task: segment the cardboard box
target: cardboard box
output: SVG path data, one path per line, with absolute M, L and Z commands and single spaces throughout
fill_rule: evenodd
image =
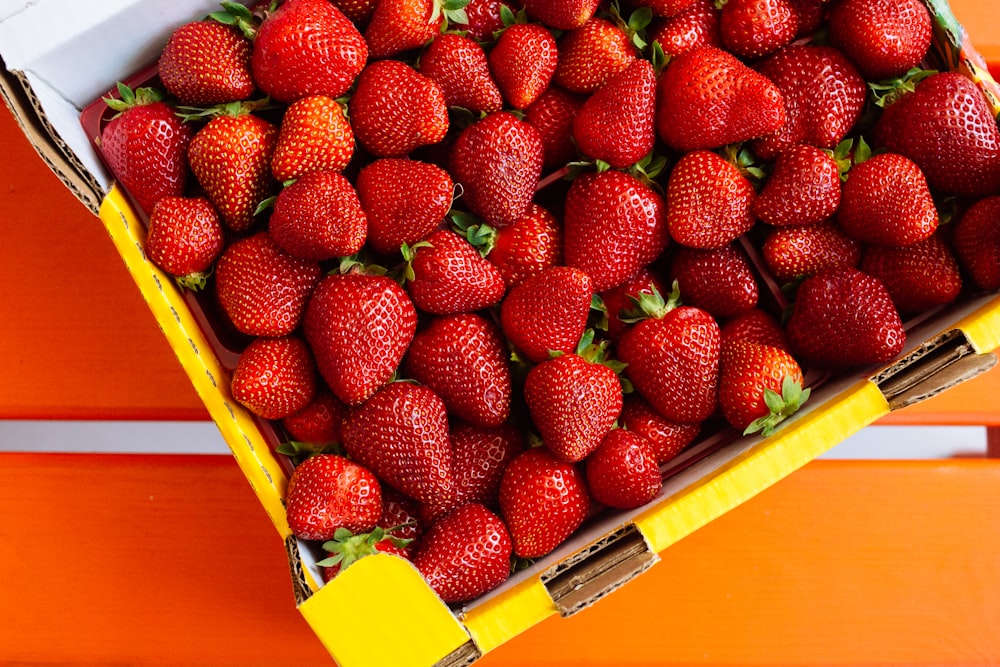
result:
M 275 432 L 230 399 L 227 379 L 238 354 L 212 326 L 211 315 L 193 294 L 179 292 L 172 279 L 144 258 L 144 222 L 102 164 L 80 115 L 93 101 L 149 66 L 174 27 L 217 8 L 217 2 L 190 0 L 160 3 L 149 0 L 115 0 L 84 8 L 68 8 L 56 0 L 42 0 L 0 12 L 0 90 L 42 158 L 101 221 L 286 547 L 298 608 L 338 663 L 346 667 L 376 664 L 417 667 L 467 664 L 550 616 L 575 614 L 653 566 L 662 550 L 771 485 L 886 413 L 930 396 L 982 372 L 997 362 L 993 350 L 1000 346 L 1000 297 L 983 293 L 907 322 L 908 346 L 891 365 L 830 379 L 817 386 L 808 405 L 771 438 L 738 437 L 728 430 L 709 434 L 664 467 L 665 483 L 658 500 L 635 511 L 603 514 L 560 547 L 479 600 L 452 608 L 440 601 L 408 562 L 385 554 L 364 559 L 324 587 L 313 550 L 292 537 L 284 516 L 283 497 L 291 467 L 286 459 L 273 453 Z M 944 2 L 926 0 L 938 18 L 935 58 L 979 81 L 995 112 L 1000 111 L 1000 93 Z

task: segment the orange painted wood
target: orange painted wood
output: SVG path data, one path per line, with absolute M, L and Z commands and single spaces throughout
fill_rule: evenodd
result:
M 1000 662 L 1000 635 L 994 623 L 1000 612 L 1000 464 L 984 460 L 934 462 L 815 462 L 665 551 L 654 569 L 573 619 L 549 619 L 484 657 L 482 667 L 618 665 L 979 665 Z M 294 607 L 282 546 L 236 466 L 225 456 L 30 455 L 0 453 L 0 664 L 128 665 L 328 665 L 333 663 Z

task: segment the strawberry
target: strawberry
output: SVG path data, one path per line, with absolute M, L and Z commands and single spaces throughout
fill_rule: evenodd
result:
M 252 71 L 259 88 L 275 101 L 289 103 L 308 95 L 323 95 L 335 99 L 347 92 L 363 68 L 369 54 L 367 44 L 353 23 L 333 4 L 326 0 L 287 0 L 263 20 L 256 32 L 253 45 Z
M 512 224 L 524 214 L 533 198 L 541 174 L 543 157 L 540 134 L 533 126 L 507 112 L 497 112 L 477 121 L 462 131 L 455 142 L 451 152 L 450 172 L 454 180 L 462 184 L 464 191 L 463 200 L 470 211 L 496 228 Z
M 633 0 L 632 4 L 638 7 L 649 7 L 654 16 L 668 18 L 678 16 L 689 10 L 696 4 L 698 0 Z
M 321 261 L 354 254 L 362 248 L 366 237 L 367 221 L 356 192 L 350 182 L 341 174 L 335 171 L 319 171 L 306 174 L 280 192 L 274 203 L 274 210 L 269 221 L 269 231 L 274 242 L 291 255 L 303 259 Z
M 930 47 L 932 36 L 932 19 L 926 5 L 919 0 L 841 0 L 831 4 L 827 19 L 830 42 L 845 51 L 867 80 L 882 80 L 901 76 L 922 62 Z
M 925 239 L 932 235 L 938 227 L 938 214 L 924 175 L 916 163 L 897 153 L 881 153 L 851 167 L 843 187 L 841 202 L 837 217 L 843 232 L 864 243 L 884 245 L 909 245 Z
M 571 464 L 559 460 L 547 448 L 537 447 L 525 451 L 512 460 L 506 469 L 501 480 L 499 499 L 502 515 L 506 521 L 513 541 L 513 553 L 522 558 L 536 558 L 546 555 L 562 543 L 582 524 L 590 509 L 590 499 L 583 475 Z
M 334 5 L 338 7 L 344 15 L 360 28 L 367 25 L 379 0 L 330 0 Z
M 448 19 L 460 22 L 468 19 L 462 9 L 467 4 L 467 0 L 450 1 L 444 0 L 379 0 L 364 33 L 365 38 L 372 58 L 388 58 L 423 46 L 441 32 Z
M 772 160 L 793 144 L 804 143 L 830 150 L 834 149 L 855 125 L 859 119 L 865 103 L 867 91 L 864 79 L 845 55 L 836 48 L 810 44 L 793 44 L 779 51 L 757 65 L 756 69 L 771 80 L 783 97 L 786 122 L 773 134 L 753 141 L 751 147 L 761 159 Z
M 500 482 L 504 471 L 511 460 L 525 449 L 524 439 L 518 430 L 508 421 L 496 427 L 482 428 L 463 423 L 457 423 L 452 427 L 451 436 L 453 456 L 453 472 L 455 479 L 457 503 L 474 502 L 497 508 Z
M 803 375 L 798 364 L 789 352 L 783 349 L 744 340 L 732 342 L 724 348 L 720 359 L 719 406 L 726 421 L 745 435 L 759 432 L 766 437 L 773 433 L 777 425 L 799 410 L 809 397 L 810 389 L 802 389 Z
M 476 427 L 487 428 L 497 427 L 508 419 L 511 409 L 511 374 L 507 362 L 507 350 L 498 327 L 490 321 L 476 313 L 441 316 L 431 319 L 427 326 L 416 333 L 403 363 L 403 371 L 407 376 L 432 389 L 444 401 L 450 416 L 461 419 Z
M 581 461 L 594 451 L 615 423 L 621 411 L 623 398 L 621 384 L 614 369 L 604 363 L 606 356 L 605 346 L 592 343 L 593 332 L 583 338 L 575 353 L 560 354 L 535 366 L 528 372 L 524 386 L 524 397 L 532 420 L 541 435 L 544 445 L 562 460 L 572 463 Z
M 553 86 L 542 93 L 525 111 L 525 118 L 539 133 L 543 148 L 543 163 L 546 170 L 560 168 L 577 156 L 577 150 L 573 141 L 572 132 L 574 119 L 585 99 Z
M 597 10 L 600 0 L 522 0 L 522 4 L 528 16 L 543 23 L 548 27 L 560 30 L 571 30 L 584 24 Z
M 282 426 L 292 440 L 296 442 L 320 446 L 339 444 L 341 440 L 341 422 L 347 411 L 346 406 L 335 397 L 328 389 L 321 387 L 312 401 L 297 412 L 281 419 Z
M 223 250 L 225 242 L 223 229 L 216 211 L 209 201 L 202 197 L 185 198 L 168 195 L 157 200 L 150 215 L 145 250 L 147 257 L 166 272 L 176 277 L 182 286 L 195 290 L 203 289 L 213 264 Z
M 606 162 L 616 169 L 625 168 L 637 162 L 652 151 L 655 139 L 654 121 L 656 109 L 656 80 L 652 63 L 643 59 L 636 59 L 626 69 L 610 78 L 605 85 L 587 99 L 574 118 L 573 136 L 580 151 L 587 157 Z
M 504 98 L 492 77 L 487 56 L 482 47 L 470 37 L 451 33 L 437 35 L 420 57 L 419 72 L 434 81 L 441 87 L 448 107 L 461 107 L 476 113 L 488 113 L 501 110 Z
M 796 15 L 799 27 L 796 36 L 798 38 L 807 38 L 813 36 L 822 26 L 828 0 L 787 0 L 788 4 Z
M 328 556 L 316 562 L 322 567 L 324 581 L 329 582 L 359 559 L 377 553 L 384 553 L 397 556 L 411 561 L 411 540 L 398 537 L 395 530 L 389 530 L 378 525 L 369 532 L 353 533 L 344 527 L 335 532 L 333 538 L 322 545 Z
M 283 182 L 298 178 L 313 171 L 343 171 L 354 155 L 354 135 L 350 124 L 344 115 L 342 107 L 337 101 L 323 95 L 311 95 L 299 99 L 288 106 L 283 116 L 277 142 L 271 160 L 271 172 L 276 180 Z
M 592 17 L 581 26 L 562 35 L 558 42 L 558 62 L 552 81 L 561 88 L 572 93 L 589 94 L 596 92 L 613 76 L 623 71 L 636 60 L 636 50 L 625 31 L 617 25 L 604 18 Z
M 486 258 L 496 266 L 508 289 L 518 285 L 528 278 L 562 262 L 562 227 L 550 211 L 535 203 L 530 203 L 525 213 L 514 224 L 498 229 L 483 225 L 466 226 L 463 232 L 474 244 L 481 243 L 480 253 L 486 252 Z
M 172 33 L 160 54 L 157 71 L 163 87 L 183 105 L 208 106 L 251 98 L 256 89 L 251 69 L 252 44 L 234 25 L 226 25 L 214 19 L 184 23 Z
M 625 397 L 620 421 L 626 429 L 643 437 L 649 442 L 657 465 L 663 464 L 673 459 L 696 438 L 701 429 L 700 423 L 675 423 L 666 419 L 653 409 L 639 394 L 633 393 Z
M 761 247 L 761 255 L 768 270 L 778 282 L 788 282 L 815 274 L 825 269 L 844 267 L 857 267 L 861 256 L 861 244 L 843 232 L 833 220 L 806 226 L 790 226 L 773 230 L 764 240 Z
M 751 229 L 754 223 L 752 208 L 756 195 L 752 184 L 735 165 L 713 152 L 702 150 L 695 150 L 683 155 L 675 165 L 669 177 L 666 195 L 666 220 L 670 236 L 675 242 L 688 247 L 706 249 L 723 247 Z
M 467 503 L 438 520 L 428 529 L 414 558 L 414 563 L 431 588 L 444 602 L 455 603 L 473 599 L 497 587 L 507 579 L 510 573 L 510 560 L 512 552 L 512 541 L 504 521 L 480 504 Z
M 906 94 L 886 108 L 875 129 L 875 144 L 908 157 L 920 166 L 931 188 L 945 193 L 975 197 L 982 197 L 994 194 L 1000 189 L 1000 133 L 983 94 L 971 80 L 956 72 L 941 72 L 921 80 L 912 93 Z
M 796 144 L 784 150 L 774 164 L 772 171 L 753 203 L 753 214 L 762 221 L 773 226 L 808 225 L 826 220 L 835 213 L 840 204 L 841 196 L 840 169 L 832 154 L 806 144 Z
M 408 291 L 417 308 L 426 313 L 439 314 L 466 313 L 484 309 L 499 303 L 505 293 L 505 285 L 498 269 L 481 255 L 471 243 L 451 230 L 443 229 L 434 232 L 411 248 L 406 246 L 402 254 L 408 263 L 406 274 Z
M 975 202 L 959 219 L 955 225 L 952 241 L 956 258 L 976 286 L 984 290 L 995 290 L 1000 288 L 1000 196 L 990 196 Z
M 746 59 L 754 59 L 767 55 L 792 42 L 798 32 L 798 15 L 787 0 L 727 0 L 722 7 L 720 17 L 720 32 L 723 43 L 727 49 L 736 55 Z
M 488 56 L 491 73 L 508 104 L 516 109 L 526 109 L 549 85 L 557 68 L 558 53 L 556 40 L 545 27 L 534 23 L 515 23 L 503 31 Z
M 722 41 L 719 29 L 719 11 L 712 0 L 694 0 L 687 8 L 666 18 L 654 22 L 649 29 L 649 42 L 658 42 L 666 55 L 674 57 L 697 46 L 709 46 L 722 47 Z
M 617 428 L 610 431 L 586 462 L 585 472 L 589 490 L 594 499 L 604 505 L 623 510 L 635 509 L 653 500 L 658 494 L 662 486 L 662 480 L 652 445 L 644 436 L 633 432 Z
M 370 470 L 340 455 L 320 454 L 306 459 L 294 469 L 288 483 L 286 498 L 286 515 L 290 528 L 295 536 L 307 540 L 331 540 L 341 528 L 354 533 L 368 532 L 374 528 L 382 513 L 382 496 L 380 482 Z
M 384 60 L 371 63 L 359 75 L 355 91 L 349 102 L 349 112 L 354 133 L 361 146 L 374 155 L 380 157 L 402 156 L 420 147 L 436 143 L 444 138 L 449 126 L 449 122 L 444 94 L 439 85 L 410 66 L 398 60 Z
M 774 133 L 785 124 L 785 110 L 781 92 L 769 79 L 748 67 L 731 54 L 713 46 L 699 46 L 680 54 L 671 61 L 663 71 L 658 82 L 656 127 L 659 136 L 671 147 L 683 151 L 714 148 Z
M 466 16 L 464 21 L 457 19 L 452 21 L 453 27 L 465 31 L 469 37 L 480 42 L 491 41 L 495 33 L 504 27 L 503 19 L 501 14 L 502 8 L 506 7 L 513 12 L 516 8 L 514 3 L 507 0 L 470 0 L 465 9 Z
M 231 391 L 233 398 L 251 412 L 265 419 L 279 419 L 298 412 L 314 399 L 317 389 L 315 365 L 307 344 L 298 337 L 288 336 L 277 338 L 256 338 L 243 350 L 232 374 Z
M 898 313 L 885 286 L 877 279 L 854 268 L 841 268 L 823 271 L 805 280 L 798 289 L 786 330 L 792 353 L 805 366 L 815 365 L 827 369 L 844 369 L 888 362 L 902 351 L 906 336 Z
M 150 213 L 157 200 L 164 196 L 183 196 L 188 177 L 187 151 L 193 133 L 189 126 L 181 122 L 170 107 L 160 100 L 163 94 L 151 88 L 140 88 L 134 91 L 123 84 L 118 84 L 118 98 L 106 97 L 104 102 L 117 113 L 101 130 L 100 148 L 112 174 L 135 199 L 144 212 Z
M 451 207 L 453 195 L 453 182 L 448 172 L 434 164 L 415 160 L 392 158 L 384 158 L 373 161 L 361 169 L 356 181 L 357 191 L 368 220 L 368 245 L 376 252 L 386 254 L 397 253 L 403 244 L 415 244 L 440 226 Z
M 863 271 L 879 279 L 885 286 L 900 314 L 918 314 L 940 305 L 953 302 L 958 296 L 963 285 L 958 264 L 952 252 L 938 233 L 922 241 L 904 247 L 870 246 L 865 248 L 859 267 Z
M 351 273 L 342 275 L 327 275 L 317 286 L 308 304 L 303 321 L 305 336 L 313 351 L 321 374 L 337 398 L 349 405 L 357 405 L 365 401 L 395 373 L 415 332 L 416 311 L 405 291 L 394 281 L 384 276 Z
M 270 163 L 278 137 L 278 128 L 266 120 L 249 112 L 239 103 L 230 103 L 194 135 L 188 149 L 188 159 L 192 172 L 209 199 L 216 207 L 224 224 L 231 230 L 239 232 L 246 231 L 253 225 L 255 212 L 259 204 L 268 197 L 273 183 L 270 170 Z
M 670 262 L 670 275 L 677 283 L 686 304 L 706 310 L 716 318 L 727 318 L 736 316 L 757 306 L 760 291 L 753 268 L 745 253 L 734 243 L 719 248 L 709 249 L 697 249 L 682 247 L 677 250 Z
M 746 341 L 784 349 L 788 349 L 788 343 L 784 332 L 777 320 L 766 311 L 760 308 L 754 308 L 726 321 L 721 327 L 721 345 L 723 349 L 732 342 Z
M 266 232 L 259 232 L 251 236 L 234 241 L 224 250 L 216 265 L 216 294 L 221 307 L 236 329 L 247 335 L 275 337 L 288 335 L 298 327 L 311 294 L 321 279 L 321 270 L 318 263 L 297 258 L 283 251 Z
M 342 424 L 343 444 L 350 457 L 371 470 L 386 484 L 421 503 L 436 504 L 450 501 L 454 494 L 454 480 L 451 467 L 451 453 L 446 408 L 440 398 L 429 388 L 407 382 L 391 382 L 379 389 L 366 401 L 349 412 Z
M 585 331 L 593 295 L 592 280 L 583 271 L 566 266 L 555 266 L 529 278 L 511 290 L 501 304 L 500 311 L 501 327 L 509 343 L 529 360 L 539 364 L 549 358 L 550 351 L 571 352 L 575 350 Z
M 627 317 L 635 302 L 643 293 L 652 295 L 654 291 L 663 292 L 666 286 L 660 276 L 651 271 L 648 267 L 643 267 L 625 282 L 618 286 L 600 293 L 600 297 L 607 317 L 607 337 L 613 341 L 618 340 L 627 326 L 626 322 L 621 318 Z

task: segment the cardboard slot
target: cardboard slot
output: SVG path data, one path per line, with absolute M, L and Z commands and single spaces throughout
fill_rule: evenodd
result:
M 629 524 L 542 573 L 540 579 L 563 617 L 575 614 L 623 585 L 650 567 L 659 560 L 659 556 L 650 549 L 643 535 L 634 524 Z
M 475 643 L 470 640 L 439 661 L 432 667 L 466 667 L 477 661 L 482 655 Z

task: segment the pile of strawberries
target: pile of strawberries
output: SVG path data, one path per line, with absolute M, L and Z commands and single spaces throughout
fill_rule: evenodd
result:
M 932 19 L 921 0 L 286 0 L 251 8 L 227 1 L 219 12 L 177 28 L 164 48 L 150 88 L 120 87 L 99 143 L 113 173 L 148 216 L 147 257 L 212 304 L 244 343 L 231 377 L 232 397 L 281 433 L 295 465 L 287 491 L 287 520 L 295 536 L 322 546 L 327 579 L 364 555 L 383 550 L 410 559 L 445 602 L 470 601 L 504 582 L 515 564 L 548 554 L 603 508 L 634 509 L 658 497 L 662 466 L 708 429 L 770 433 L 808 398 L 803 372 L 835 373 L 889 362 L 904 348 L 903 318 L 949 304 L 964 291 L 1000 289 L 1000 134 L 980 90 L 961 74 L 918 70 L 931 45 Z

